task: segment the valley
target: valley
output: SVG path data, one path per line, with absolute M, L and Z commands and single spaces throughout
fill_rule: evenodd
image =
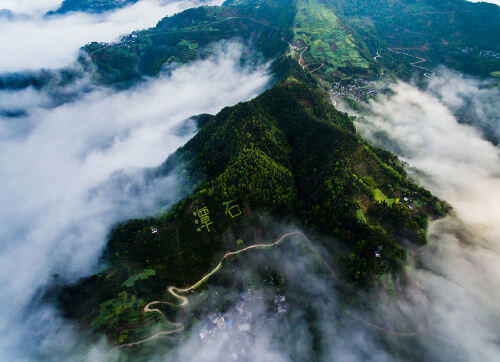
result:
M 2 172 L 9 208 L 0 209 L 9 219 L 2 237 L 12 241 L 1 255 L 11 274 L 19 254 L 27 261 L 17 277 L 5 278 L 10 298 L 0 299 L 6 311 L 16 297 L 20 306 L 11 321 L 20 321 L 12 342 L 13 360 L 28 353 L 17 347 L 29 340 L 31 354 L 24 360 L 48 358 L 94 360 L 240 360 L 329 361 L 339 356 L 354 360 L 451 360 L 463 352 L 465 360 L 488 360 L 499 348 L 486 337 L 497 332 L 495 250 L 496 208 L 490 202 L 498 192 L 498 150 L 495 141 L 498 90 L 500 7 L 491 4 L 444 0 L 228 0 L 218 6 L 193 3 L 193 7 L 162 18 L 155 26 L 122 34 L 116 41 L 83 43 L 72 64 L 65 67 L 0 73 L 0 128 L 7 135 L 0 139 L 0 157 L 7 166 Z M 134 6 L 156 9 L 159 3 L 143 0 L 67 0 L 35 21 L 103 21 L 125 21 Z M 490 207 L 490 219 L 482 214 Z

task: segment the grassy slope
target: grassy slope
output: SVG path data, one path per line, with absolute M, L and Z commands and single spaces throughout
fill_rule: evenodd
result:
M 353 36 L 342 24 L 334 12 L 318 0 L 297 0 L 296 3 L 297 12 L 294 24 L 294 43 L 300 46 L 309 46 L 308 50 L 304 53 L 305 57 L 309 56 L 312 62 L 324 63 L 327 67 L 335 69 L 348 66 L 353 67 L 368 68 L 368 62 L 361 56 L 359 52 Z

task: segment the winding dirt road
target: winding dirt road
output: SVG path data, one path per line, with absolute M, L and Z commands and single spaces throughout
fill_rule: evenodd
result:
M 417 64 L 421 64 L 426 62 L 428 61 L 424 58 L 416 56 L 403 52 L 394 51 L 394 50 L 390 48 L 386 48 L 393 53 L 405 55 L 413 58 L 418 59 L 418 61 L 409 63 L 410 65 L 411 66 L 424 70 L 424 76 L 429 79 L 433 78 L 435 73 L 431 70 L 429 68 L 423 67 Z
M 196 289 L 200 286 L 221 269 L 225 260 L 230 257 L 252 249 L 261 248 L 270 248 L 278 245 L 287 238 L 294 235 L 299 235 L 303 237 L 307 240 L 309 246 L 314 253 L 318 255 L 317 251 L 313 248 L 306 236 L 301 231 L 293 231 L 285 234 L 272 243 L 265 243 L 255 244 L 236 251 L 226 252 L 214 269 L 202 277 L 199 281 L 188 287 L 184 288 L 180 288 L 173 286 L 169 286 L 167 289 L 169 294 L 181 302 L 178 304 L 162 301 L 153 301 L 147 304 L 143 309 L 144 313 L 158 313 L 166 323 L 178 328 L 172 330 L 164 331 L 156 333 L 149 337 L 138 341 L 117 346 L 117 348 L 126 348 L 142 344 L 155 339 L 164 338 L 172 334 L 180 332 L 184 330 L 183 324 L 169 321 L 161 310 L 150 307 L 157 304 L 162 304 L 179 307 L 184 307 L 188 305 L 189 301 L 183 294 L 187 293 Z M 334 273 L 332 269 L 328 266 L 329 270 Z M 321 259 L 326 263 L 322 257 Z
M 200 286 L 206 281 L 214 274 L 219 271 L 222 267 L 224 260 L 232 256 L 237 255 L 246 251 L 257 248 L 267 248 L 276 246 L 280 243 L 285 239 L 293 235 L 297 235 L 306 236 L 301 232 L 297 231 L 293 231 L 285 234 L 275 241 L 269 244 L 264 244 L 266 243 L 252 245 L 236 251 L 228 252 L 222 257 L 220 261 L 215 268 L 204 276 L 198 281 L 192 285 L 188 287 L 184 288 L 180 288 L 173 286 L 168 287 L 168 291 L 173 297 L 177 298 L 180 302 L 179 306 L 185 306 L 189 303 L 187 297 L 177 294 L 179 293 L 184 294 L 196 289 Z
M 193 291 L 199 287 L 222 268 L 224 261 L 232 256 L 237 255 L 250 250 L 260 248 L 268 248 L 277 246 L 287 238 L 295 235 L 303 237 L 311 251 L 320 258 L 322 262 L 332 275 L 335 280 L 338 276 L 326 261 L 313 246 L 305 234 L 299 231 L 292 231 L 283 235 L 272 243 L 260 243 L 249 246 L 236 251 L 232 251 L 225 253 L 217 265 L 199 280 L 190 286 L 183 288 L 173 286 L 169 286 L 167 290 L 169 294 L 179 301 L 178 304 L 162 301 L 153 301 L 147 304 L 143 309 L 144 313 L 158 313 L 167 324 L 176 328 L 169 330 L 156 333 L 144 339 L 135 342 L 119 345 L 114 348 L 127 348 L 145 343 L 156 339 L 165 338 L 173 334 L 181 332 L 185 329 L 183 324 L 172 322 L 166 318 L 165 314 L 160 310 L 156 308 L 150 308 L 154 305 L 161 304 L 178 307 L 185 307 L 189 304 L 189 300 L 184 294 Z M 404 337 L 413 337 L 420 333 L 423 329 L 420 319 L 417 327 L 414 331 L 404 332 L 395 331 L 367 321 L 355 315 L 351 315 L 352 318 L 369 327 L 383 332 L 393 336 Z M 415 266 L 415 259 L 425 246 L 423 246 L 412 253 L 410 260 L 413 267 Z M 413 285 L 413 282 L 405 272 L 405 276 Z M 415 288 L 420 289 L 417 281 Z

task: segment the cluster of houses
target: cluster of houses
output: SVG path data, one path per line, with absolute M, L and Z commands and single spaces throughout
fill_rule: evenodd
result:
M 347 83 L 343 82 L 343 81 L 331 83 L 331 88 L 330 92 L 333 97 L 339 98 L 343 98 L 346 96 L 353 99 L 357 101 L 361 101 L 367 97 L 372 97 L 377 94 L 377 90 L 372 83 L 368 83 L 359 79 L 355 79 Z
M 494 51 L 488 50 L 480 50 L 479 52 L 479 56 L 493 58 L 500 59 L 500 53 Z
M 97 9 L 101 8 L 102 9 L 106 9 L 112 7 L 120 7 L 126 5 L 128 1 L 126 0 L 109 0 L 105 1 L 97 2 L 89 4 L 89 7 L 93 9 Z
M 490 50 L 479 50 L 478 55 L 482 57 L 484 57 L 500 59 L 500 53 Z M 474 49 L 470 47 L 461 47 L 460 50 L 462 53 L 467 54 L 468 54 L 474 51 Z
M 406 205 L 410 211 L 413 210 L 413 206 L 412 204 L 413 202 L 410 197 L 405 196 L 400 199 L 399 203 Z
M 238 301 L 235 308 L 223 313 L 219 312 L 210 314 L 208 317 L 208 322 L 203 326 L 199 332 L 199 336 L 202 340 L 212 335 L 218 331 L 236 332 L 243 333 L 252 333 L 254 314 L 252 311 L 254 305 L 262 303 L 263 299 L 262 295 L 254 293 L 250 290 L 246 290 L 240 293 Z M 287 308 L 286 297 L 282 295 L 275 295 L 273 309 L 265 317 L 270 318 L 274 315 L 280 315 L 287 312 Z

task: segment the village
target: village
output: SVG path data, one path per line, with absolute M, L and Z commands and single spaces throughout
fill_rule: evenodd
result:
M 500 53 L 490 50 L 479 50 L 477 54 L 479 55 L 477 56 L 492 58 L 500 59 Z M 465 54 L 474 53 L 475 50 L 473 48 L 469 47 L 463 47 L 459 48 L 461 52 Z
M 330 92 L 333 97 L 342 99 L 346 97 L 353 99 L 356 101 L 363 101 L 369 98 L 376 96 L 378 92 L 373 83 L 362 80 L 357 78 L 355 79 L 346 79 L 336 82 L 330 83 Z
M 199 331 L 199 337 L 203 340 L 222 332 L 230 333 L 234 331 L 241 333 L 250 333 L 253 331 L 254 319 L 256 317 L 252 311 L 255 306 L 264 303 L 264 299 L 263 295 L 257 292 L 247 289 L 239 294 L 235 307 L 225 312 L 219 312 L 210 314 L 207 321 Z M 274 296 L 272 305 L 266 314 L 265 318 L 269 319 L 277 317 L 287 312 L 288 309 L 285 296 L 279 294 Z

